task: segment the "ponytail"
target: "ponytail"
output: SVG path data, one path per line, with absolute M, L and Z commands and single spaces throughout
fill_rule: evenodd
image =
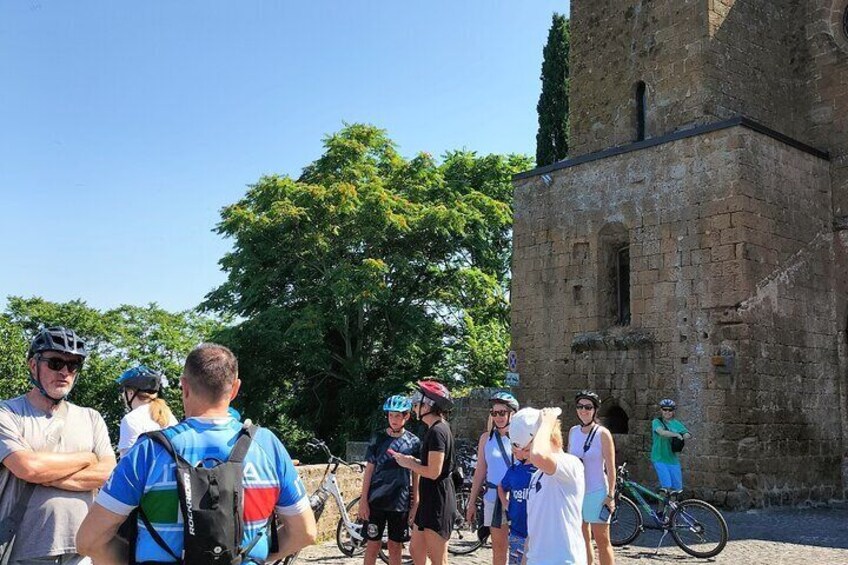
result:
M 162 428 L 168 427 L 173 417 L 173 415 L 165 400 L 157 397 L 151 400 L 149 407 L 151 419 L 157 423 Z

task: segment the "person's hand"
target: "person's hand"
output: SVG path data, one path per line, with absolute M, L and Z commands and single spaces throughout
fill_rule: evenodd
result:
M 417 459 L 412 456 L 399 453 L 395 453 L 393 456 L 398 465 L 404 468 L 411 469 L 416 462 L 417 464 Z
M 683 434 L 678 433 L 677 435 L 676 433 L 676 437 L 682 440 L 684 439 Z
M 543 423 L 551 422 L 555 422 L 560 415 L 561 415 L 562 411 L 559 407 L 548 407 L 541 410 L 540 418 Z
M 606 505 L 609 509 L 610 510 L 610 514 L 614 514 L 616 506 L 614 497 L 608 497 L 606 500 Z
M 96 454 L 92 452 L 93 453 L 89 453 L 89 465 L 95 465 L 99 462 L 99 458 Z
M 369 520 L 370 514 L 370 509 L 367 501 L 360 499 L 360 501 L 357 515 L 359 520 L 364 522 Z
M 469 502 L 466 512 L 466 516 L 465 518 L 467 524 L 473 524 L 476 513 L 476 504 Z

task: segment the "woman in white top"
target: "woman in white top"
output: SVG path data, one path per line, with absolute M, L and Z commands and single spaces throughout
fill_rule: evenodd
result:
M 163 375 L 150 369 L 143 365 L 125 371 L 116 381 L 121 388 L 122 399 L 128 412 L 121 421 L 118 448 L 120 456 L 124 455 L 135 443 L 142 433 L 159 430 L 174 425 L 178 423 L 164 399 L 159 397 L 160 390 L 167 386 L 167 381 Z
M 586 565 L 587 559 L 581 528 L 582 522 L 581 509 L 585 487 L 583 466 L 579 459 L 563 451 L 561 424 L 558 418 L 561 413 L 560 408 L 548 408 L 542 409 L 525 408 L 514 414 L 510 427 L 510 438 L 519 458 L 526 456 L 538 469 L 534 474 L 528 487 L 527 518 L 528 537 L 525 557 L 527 565 Z
M 508 545 L 508 527 L 505 508 L 501 504 L 497 488 L 513 461 L 512 451 L 510 447 L 509 433 L 510 419 L 519 408 L 519 403 L 510 392 L 497 392 L 489 400 L 491 406 L 489 430 L 481 435 L 478 443 L 477 462 L 473 478 L 469 501 L 476 501 L 484 481 L 487 488 L 484 495 L 484 514 L 483 525 L 489 528 L 491 537 L 493 565 L 505 565 L 507 561 Z M 466 512 L 467 523 L 473 523 L 476 511 L 476 504 L 469 502 Z
M 614 565 L 614 552 L 610 541 L 609 526 L 610 515 L 615 510 L 614 493 L 616 479 L 615 452 L 613 439 L 609 430 L 597 423 L 597 412 L 600 405 L 600 398 L 595 392 L 585 390 L 578 393 L 575 398 L 576 411 L 580 424 L 570 428 L 568 439 L 568 452 L 582 460 L 584 466 L 585 482 L 586 486 L 582 509 L 583 529 L 588 564 L 592 565 L 594 554 L 591 541 L 594 536 L 601 565 Z

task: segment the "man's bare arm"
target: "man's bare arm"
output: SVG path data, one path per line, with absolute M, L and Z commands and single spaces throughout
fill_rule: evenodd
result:
M 89 452 L 61 453 L 39 452 L 28 450 L 20 450 L 12 453 L 3 460 L 3 464 L 17 477 L 30 483 L 43 484 L 58 480 L 96 464 L 98 460 L 96 454 Z
M 116 460 L 113 455 L 102 459 L 95 464 L 56 481 L 50 481 L 44 485 L 69 491 L 86 492 L 101 488 L 109 477 L 116 464 Z
M 295 515 L 288 515 L 278 514 L 280 525 L 278 529 L 279 552 L 268 556 L 267 561 L 282 559 L 299 551 L 306 546 L 313 545 L 317 537 L 317 527 L 314 515 L 310 507 Z
M 79 529 L 76 538 L 76 547 L 79 554 L 91 557 L 94 563 L 98 565 L 123 565 L 127 563 L 128 549 L 127 543 L 116 535 L 121 524 L 125 521 L 126 517 L 108 510 L 94 502 Z

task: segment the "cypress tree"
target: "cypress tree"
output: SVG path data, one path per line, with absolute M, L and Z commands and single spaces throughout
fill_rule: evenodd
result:
M 565 16 L 554 13 L 546 44 L 543 51 L 543 59 L 541 75 L 542 87 L 537 109 L 538 115 L 537 147 L 536 156 L 537 166 L 544 166 L 566 158 L 568 151 L 569 79 L 569 46 L 570 42 L 569 21 Z

